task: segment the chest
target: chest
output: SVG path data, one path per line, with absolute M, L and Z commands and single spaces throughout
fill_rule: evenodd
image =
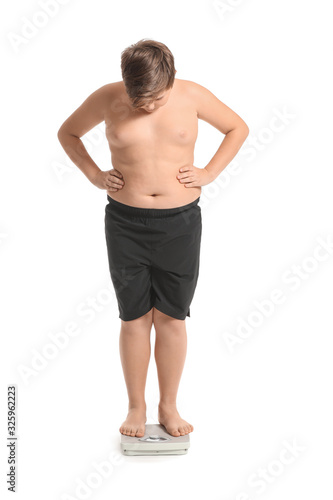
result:
M 154 114 L 139 116 L 134 116 L 112 117 L 105 121 L 106 125 L 106 135 L 109 143 L 119 147 L 128 147 L 138 145 L 146 145 L 148 146 L 153 144 L 186 145 L 194 144 L 198 134 L 198 119 L 195 110 L 191 109 L 171 110 L 165 111 L 161 108 Z

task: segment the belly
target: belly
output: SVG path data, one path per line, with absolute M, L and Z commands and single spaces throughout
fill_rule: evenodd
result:
M 193 165 L 194 157 L 194 148 L 198 132 L 198 120 L 196 111 L 192 104 L 186 100 L 186 96 L 182 94 L 182 98 L 166 106 L 162 106 L 155 114 L 134 117 L 130 115 L 121 120 L 113 114 L 106 122 L 106 136 L 108 140 L 111 154 L 111 161 L 114 168 L 123 174 L 125 185 L 117 191 L 108 191 L 108 195 L 115 200 L 128 205 L 144 208 L 172 208 L 188 204 L 198 198 L 201 193 L 201 187 L 186 188 L 177 178 L 180 168 L 187 165 Z
M 143 208 L 172 208 L 184 205 L 190 203 L 199 197 L 201 193 L 201 187 L 185 187 L 183 183 L 180 183 L 176 176 L 180 174 L 179 169 L 186 164 L 172 165 L 129 165 L 117 165 L 112 161 L 114 168 L 122 173 L 125 183 L 123 187 L 117 191 L 107 191 L 107 193 L 112 199 L 128 205 Z

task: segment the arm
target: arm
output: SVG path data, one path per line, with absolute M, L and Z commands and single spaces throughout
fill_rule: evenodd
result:
M 104 120 L 104 112 L 107 92 L 106 85 L 91 94 L 66 120 L 61 126 L 57 135 L 60 142 L 64 150 L 77 167 L 83 172 L 91 182 L 100 169 L 90 156 L 80 138 L 98 124 Z
M 249 128 L 239 115 L 238 115 L 218 99 L 214 94 L 204 87 L 191 81 L 190 83 L 190 91 L 195 103 L 198 118 L 207 122 L 213 126 L 225 135 L 217 151 L 205 168 L 209 175 L 210 182 L 214 180 L 231 161 L 236 155 L 249 133 Z
M 123 187 L 124 183 L 122 174 L 118 170 L 112 169 L 108 171 L 104 172 L 100 169 L 90 156 L 80 138 L 98 124 L 105 120 L 104 113 L 107 103 L 110 98 L 110 85 L 105 85 L 94 92 L 71 114 L 61 126 L 58 132 L 58 138 L 66 153 L 75 164 L 96 187 L 114 192 Z

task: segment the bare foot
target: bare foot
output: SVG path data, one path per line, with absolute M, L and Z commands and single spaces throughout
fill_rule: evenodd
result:
M 160 424 L 164 426 L 169 434 L 176 437 L 182 436 L 189 433 L 193 431 L 193 426 L 181 418 L 178 412 L 175 404 L 162 404 L 160 403 L 158 407 L 158 419 Z
M 127 417 L 119 429 L 120 433 L 128 436 L 137 437 L 143 437 L 145 433 L 145 423 L 147 419 L 146 416 L 146 408 L 142 407 L 134 407 L 129 409 Z

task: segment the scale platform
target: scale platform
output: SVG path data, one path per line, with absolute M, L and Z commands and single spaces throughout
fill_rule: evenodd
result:
M 190 445 L 190 441 L 189 434 L 182 436 L 175 437 L 169 434 L 161 424 L 149 424 L 145 426 L 145 435 L 142 437 L 136 437 L 121 435 L 121 449 L 124 455 L 171 455 L 186 454 Z

